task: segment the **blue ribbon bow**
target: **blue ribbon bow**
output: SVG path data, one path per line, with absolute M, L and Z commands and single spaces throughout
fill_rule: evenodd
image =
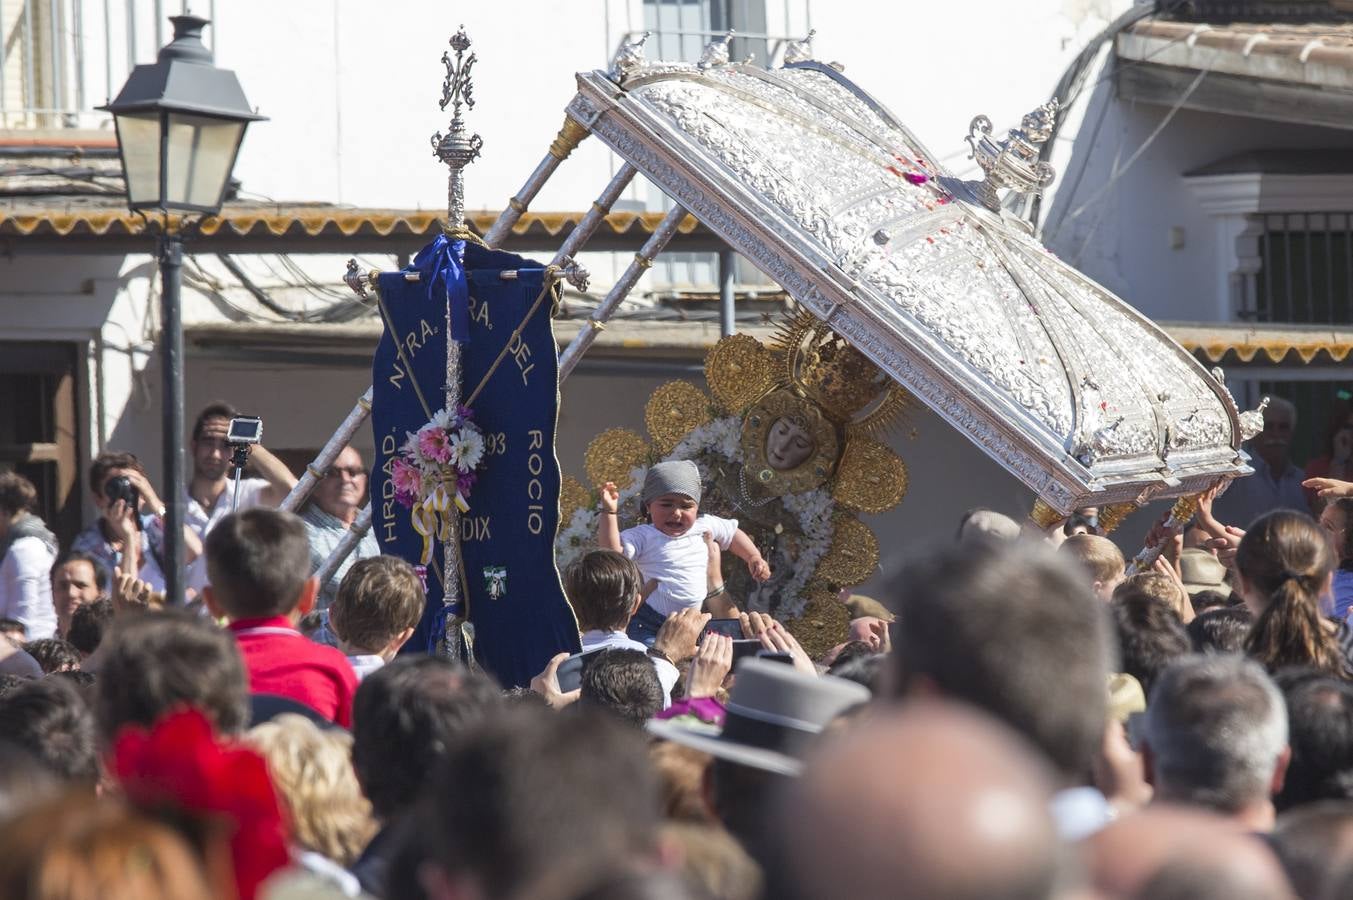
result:
M 450 311 L 450 338 L 461 343 L 468 341 L 470 324 L 469 299 L 468 287 L 463 264 L 465 242 L 461 240 L 451 241 L 443 234 L 438 236 L 418 253 L 413 262 L 413 268 L 419 272 L 429 300 L 443 298 Z

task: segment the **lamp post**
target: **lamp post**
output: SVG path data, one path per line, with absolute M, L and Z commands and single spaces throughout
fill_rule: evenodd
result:
M 101 109 L 113 114 L 130 208 L 133 212 L 159 211 L 163 223 L 156 245 L 163 287 L 161 336 L 163 457 L 167 492 L 165 522 L 166 550 L 165 569 L 167 602 L 181 604 L 184 598 L 184 444 L 183 351 L 180 290 L 183 243 L 181 224 L 184 216 L 218 214 L 247 124 L 264 118 L 250 108 L 234 72 L 217 68 L 200 36 L 208 21 L 193 15 L 172 16 L 174 39 L 159 51 L 156 63 L 136 66 L 116 98 Z M 179 214 L 178 224 L 171 221 L 170 213 Z

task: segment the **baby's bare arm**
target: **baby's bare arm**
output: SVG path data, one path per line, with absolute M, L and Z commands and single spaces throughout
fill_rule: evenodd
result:
M 619 491 L 613 483 L 607 482 L 601 489 L 599 521 L 598 525 L 597 542 L 599 548 L 612 550 L 616 552 L 623 552 L 618 521 L 618 511 Z
M 743 530 L 737 529 L 729 548 L 732 553 L 745 561 L 752 576 L 758 581 L 766 581 L 771 574 L 769 566 L 752 540 Z

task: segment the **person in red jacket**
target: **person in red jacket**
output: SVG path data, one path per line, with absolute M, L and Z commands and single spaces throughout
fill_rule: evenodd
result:
M 227 618 L 243 656 L 252 694 L 285 698 L 303 704 L 339 726 L 350 727 L 353 696 L 359 683 L 346 657 L 336 649 L 312 642 L 295 628 L 297 621 L 314 606 L 318 581 L 310 575 L 309 547 L 304 522 L 292 514 L 260 506 L 226 516 L 208 535 L 205 548 L 210 585 L 204 589 L 204 600 L 212 616 Z

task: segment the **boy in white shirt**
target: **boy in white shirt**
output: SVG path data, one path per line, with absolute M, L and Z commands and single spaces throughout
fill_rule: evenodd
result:
M 412 634 L 424 612 L 425 596 L 421 580 L 411 565 L 396 556 L 377 556 L 360 560 L 351 567 L 344 577 L 333 602 L 328 609 L 330 628 L 338 639 L 338 647 L 348 658 L 359 681 L 391 660 Z
M 770 577 L 770 568 L 749 536 L 738 528 L 737 521 L 698 513 L 702 489 L 700 473 L 694 461 L 680 460 L 657 463 L 648 470 L 641 493 L 641 503 L 651 522 L 620 532 L 618 525 L 619 491 L 613 483 L 604 484 L 601 493 L 602 516 L 598 531 L 598 547 L 620 552 L 635 562 L 647 583 L 657 583 L 630 623 L 629 636 L 651 646 L 659 628 L 669 615 L 687 607 L 699 611 L 707 598 L 707 577 L 710 555 L 705 538 L 708 534 L 715 544 L 744 560 L 754 580 L 764 581 Z

